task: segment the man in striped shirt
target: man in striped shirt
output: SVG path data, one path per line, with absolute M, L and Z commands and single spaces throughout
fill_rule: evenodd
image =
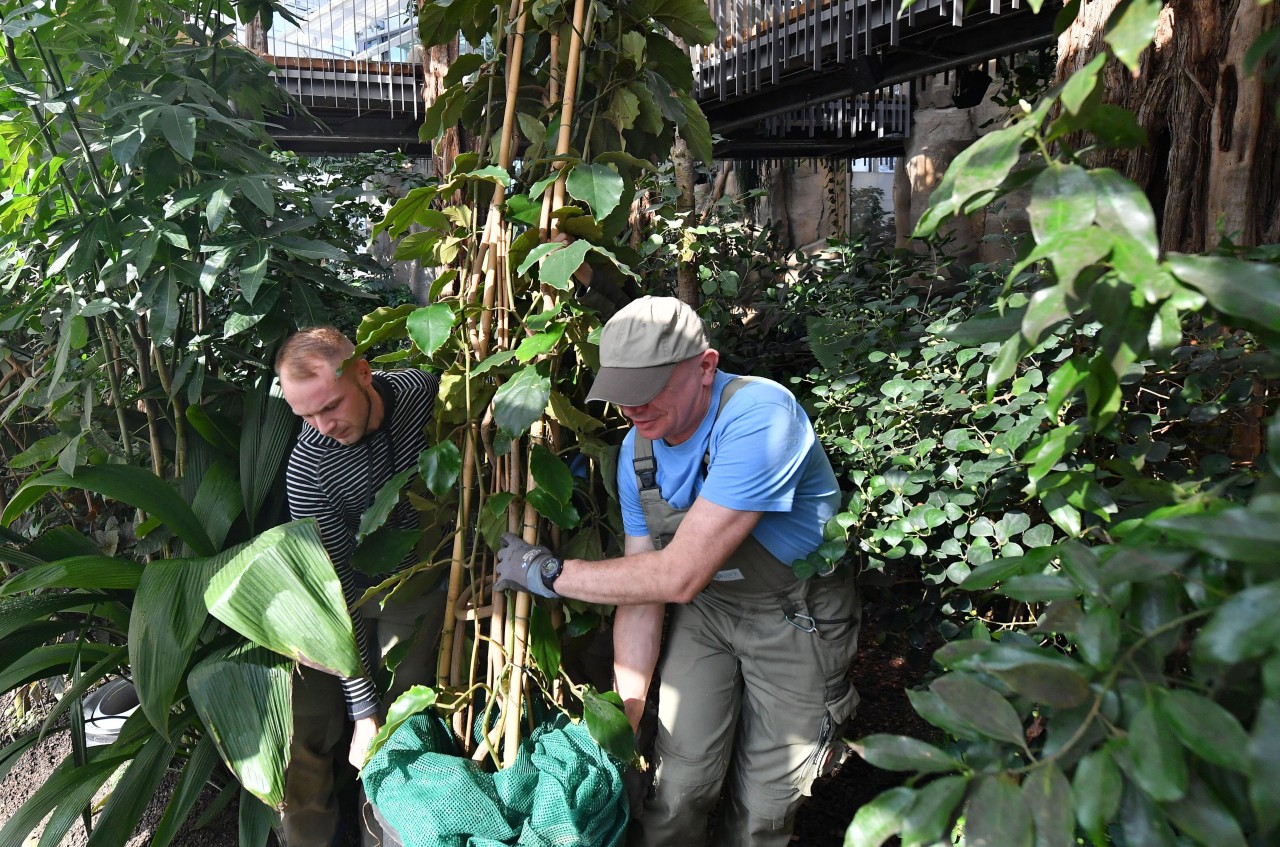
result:
M 359 769 L 388 705 L 412 684 L 429 683 L 434 675 L 434 654 L 441 626 L 445 596 L 440 590 L 406 592 L 412 599 L 387 601 L 385 592 L 356 607 L 366 590 L 386 577 L 386 572 L 411 565 L 418 559 L 412 550 L 398 565 L 378 566 L 376 579 L 352 566 L 361 514 L 372 504 L 376 493 L 392 476 L 415 465 L 426 444 L 425 428 L 431 419 L 440 380 L 434 375 L 414 369 L 375 373 L 362 356 L 342 367 L 355 346 L 335 328 L 317 327 L 293 334 L 278 351 L 275 364 L 285 400 L 304 422 L 288 463 L 286 481 L 291 516 L 295 519 L 314 518 L 344 591 L 366 675 L 342 680 L 304 668 L 294 687 L 294 728 L 281 829 L 286 847 L 329 847 L 338 833 L 339 811 L 334 793 L 333 752 L 344 732 L 344 715 L 354 723 L 348 759 Z M 395 668 L 394 680 L 381 699 L 373 678 L 392 648 L 408 643 Z M 419 529 L 419 515 L 411 504 L 401 499 L 385 523 L 392 529 Z M 380 830 L 370 811 L 361 812 L 364 844 L 377 844 Z

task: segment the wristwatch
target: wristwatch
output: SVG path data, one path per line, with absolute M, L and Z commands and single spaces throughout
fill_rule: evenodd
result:
M 564 561 L 560 558 L 553 555 L 545 555 L 539 565 L 540 574 L 543 585 L 548 588 L 553 588 L 554 584 L 563 571 Z

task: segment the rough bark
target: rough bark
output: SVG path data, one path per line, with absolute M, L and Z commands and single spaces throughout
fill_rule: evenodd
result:
M 425 78 L 422 95 L 425 106 L 429 108 L 445 90 L 444 79 L 451 65 L 459 56 L 458 45 L 456 41 L 449 44 L 434 46 L 424 50 L 418 47 Z M 435 174 L 442 176 L 449 173 L 458 154 L 469 149 L 469 142 L 463 129 L 457 126 L 447 128 L 433 151 L 432 163 Z
M 1133 111 L 1148 134 L 1149 145 L 1138 150 L 1105 150 L 1092 156 L 1090 164 L 1114 167 L 1144 189 L 1155 208 L 1162 249 L 1195 252 L 1213 248 L 1222 233 L 1243 246 L 1275 241 L 1280 232 L 1276 214 L 1280 179 L 1274 106 L 1276 91 L 1259 76 L 1246 77 L 1242 68 L 1246 50 L 1262 32 L 1278 23 L 1277 5 L 1261 6 L 1254 0 L 1172 0 L 1164 7 L 1154 44 L 1143 55 L 1136 77 L 1114 59 L 1104 68 L 1105 100 Z M 1073 26 L 1059 40 L 1058 79 L 1063 80 L 1103 50 L 1105 23 L 1120 0 L 1086 0 Z
M 697 224 L 694 186 L 696 177 L 694 158 L 685 141 L 677 135 L 671 151 L 671 157 L 674 167 L 674 176 L 678 194 L 676 201 L 676 211 L 678 215 L 684 215 L 689 229 Z M 700 302 L 700 292 L 697 277 L 697 272 L 692 262 L 686 260 L 687 250 L 682 243 L 677 272 L 677 296 L 684 302 L 696 307 Z

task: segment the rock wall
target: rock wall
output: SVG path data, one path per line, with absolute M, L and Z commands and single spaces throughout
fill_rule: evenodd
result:
M 983 134 L 1003 125 L 1007 111 L 986 97 L 974 108 L 957 108 L 953 102 L 951 75 L 937 75 L 925 79 L 917 90 L 912 130 L 895 184 L 895 218 L 897 225 L 898 246 L 924 249 L 918 242 L 911 242 L 909 236 L 927 207 L 929 197 L 956 156 Z M 963 264 L 987 263 L 1011 259 L 1015 239 L 1030 230 L 1026 212 L 1027 196 L 1024 190 L 1002 199 L 994 208 L 980 210 L 966 219 L 950 221 L 940 232 L 951 240 L 946 250 Z

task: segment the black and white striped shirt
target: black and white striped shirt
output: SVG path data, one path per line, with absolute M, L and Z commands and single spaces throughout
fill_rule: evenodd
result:
M 414 465 L 427 444 L 425 428 L 431 419 L 439 384 L 438 376 L 420 371 L 404 370 L 373 374 L 373 384 L 385 404 L 383 424 L 353 445 L 345 445 L 322 434 L 304 422 L 288 462 L 286 478 L 287 494 L 292 519 L 316 518 L 323 543 L 338 575 L 353 622 L 356 639 L 366 676 L 341 680 L 349 717 L 354 720 L 376 714 L 379 699 L 371 674 L 377 666 L 362 615 L 354 606 L 372 581 L 350 565 L 361 514 L 371 505 L 378 489 L 395 474 Z M 402 499 L 388 518 L 386 526 L 418 529 L 420 517 L 412 505 Z M 412 551 L 400 567 L 412 565 L 416 558 Z

